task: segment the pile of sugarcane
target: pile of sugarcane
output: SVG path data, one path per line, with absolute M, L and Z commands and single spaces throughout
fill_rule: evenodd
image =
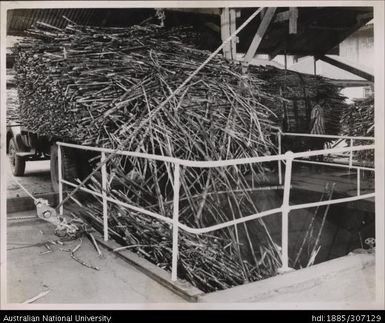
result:
M 266 90 L 266 81 L 261 80 L 255 70 L 246 79 L 242 76 L 240 67 L 218 56 L 205 66 L 185 87 L 160 109 L 160 105 L 211 53 L 194 48 L 195 33 L 190 28 L 166 29 L 151 25 L 122 28 L 100 28 L 77 25 L 71 22 L 63 30 L 40 23 L 29 31 L 30 37 L 19 43 L 15 49 L 17 78 L 23 123 L 39 134 L 81 144 L 175 157 L 187 160 L 206 161 L 244 158 L 276 153 L 271 126 L 277 124 L 282 100 L 275 92 Z M 218 290 L 275 275 L 281 263 L 278 239 L 271 236 L 262 218 L 197 236 L 180 229 L 178 275 L 204 291 Z M 266 170 L 269 165 L 253 164 L 212 169 L 204 168 L 181 167 L 179 221 L 191 227 L 201 228 L 257 213 L 272 206 L 265 204 L 259 193 L 260 185 L 267 181 Z M 170 218 L 173 212 L 174 166 L 168 162 L 155 162 L 148 159 L 115 156 L 108 163 L 108 195 L 127 203 Z M 171 268 L 171 226 L 141 213 L 109 203 L 108 207 L 110 235 L 129 249 L 167 270 Z M 78 213 L 98 229 L 102 229 L 102 208 L 97 197 L 94 201 L 76 201 L 80 206 Z M 98 171 L 87 185 L 101 191 L 101 179 Z M 95 168 L 99 162 L 96 156 L 91 163 Z
M 283 71 L 270 67 L 258 73 L 259 77 L 264 80 L 268 81 L 264 87 L 265 90 L 269 90 L 270 93 L 278 94 L 287 100 L 281 102 L 283 113 L 281 114 L 283 130 L 290 132 L 310 132 L 310 117 L 312 107 L 323 99 L 323 107 L 325 111 L 325 129 L 327 134 L 338 134 L 340 130 L 340 122 L 341 116 L 347 105 L 344 101 L 346 98 L 340 94 L 340 88 L 329 82 L 325 78 L 308 74 L 303 74 L 289 70 Z
M 285 99 L 278 104 L 272 107 L 274 112 L 278 115 L 280 119 L 279 123 L 283 131 L 299 133 L 310 133 L 311 127 L 311 110 L 316 104 L 320 104 L 324 108 L 325 128 L 325 133 L 331 135 L 339 135 L 341 127 L 340 120 L 343 112 L 347 107 L 344 96 L 340 94 L 340 88 L 329 82 L 325 78 L 308 74 L 303 74 L 289 70 L 284 71 L 271 67 L 261 69 L 255 67 L 259 77 L 267 82 L 262 87 L 267 91 Z M 313 139 L 304 140 L 300 138 L 286 137 L 284 144 L 288 150 L 302 151 L 313 147 Z
M 345 109 L 341 119 L 341 132 L 343 135 L 356 136 L 363 136 L 374 137 L 374 97 L 372 96 L 361 100 L 357 100 L 346 109 Z
M 79 143 L 110 147 L 119 143 L 133 129 L 156 107 L 208 56 L 208 52 L 201 51 L 188 44 L 195 35 L 190 29 L 164 30 L 155 26 L 122 28 L 94 28 L 69 24 L 64 30 L 41 24 L 28 32 L 33 36 L 18 44 L 15 50 L 17 76 L 23 121 L 34 131 L 43 135 L 54 136 Z M 239 69 L 220 58 L 215 58 L 155 117 L 153 123 L 160 117 L 175 131 L 183 125 L 186 131 L 183 137 L 196 143 L 196 137 L 206 137 L 202 133 L 210 128 L 206 135 L 217 137 L 225 134 L 232 139 L 231 144 L 243 146 L 258 147 L 257 152 L 263 147 L 269 147 L 269 143 L 259 133 L 268 133 L 271 112 L 259 102 L 264 95 L 276 100 L 259 89 L 260 80 L 255 77 L 249 80 L 253 89 L 240 92 L 242 85 Z M 140 149 L 142 138 L 147 145 L 149 137 L 147 123 L 125 147 L 129 150 Z M 203 145 L 189 143 L 185 145 L 195 146 L 194 159 L 206 159 L 206 153 L 212 158 L 218 157 Z M 242 106 L 244 111 L 236 112 L 235 106 Z M 223 144 L 222 158 L 228 157 Z M 164 136 L 169 135 L 166 131 L 162 131 Z M 205 109 L 206 113 L 197 112 Z M 248 131 L 259 128 L 256 132 Z M 188 159 L 187 155 L 179 156 Z M 171 136 L 171 140 L 179 140 Z
M 346 109 L 345 109 L 341 119 L 341 134 L 351 136 L 363 136 L 374 137 L 374 124 L 375 126 L 374 117 L 374 97 L 372 96 L 365 99 L 357 100 Z M 374 163 L 374 151 L 361 151 L 355 153 L 355 157 L 361 162 L 373 165 Z M 354 145 L 366 145 L 372 142 L 366 141 L 361 141 L 357 140 Z
M 16 88 L 11 88 L 13 89 L 7 89 L 6 94 L 6 103 L 7 107 L 6 114 L 6 120 L 8 124 L 10 122 L 19 123 L 20 119 L 20 113 L 18 97 L 18 93 Z
M 279 251 L 263 222 L 253 221 L 245 225 L 240 225 L 200 235 L 193 234 L 180 229 L 178 237 L 178 278 L 186 280 L 203 291 L 210 292 L 228 288 L 275 275 L 281 264 Z M 109 203 L 108 207 L 110 236 L 125 247 L 117 248 L 117 252 L 123 249 L 135 252 L 141 256 L 167 271 L 171 271 L 172 255 L 172 227 L 168 224 L 137 212 Z M 246 192 L 239 192 L 228 190 L 219 194 L 207 193 L 204 198 L 198 194 L 183 194 L 180 203 L 180 218 L 181 222 L 192 227 L 202 227 L 231 219 L 230 214 L 237 217 L 242 216 L 225 209 L 229 207 L 225 200 L 232 204 L 235 212 L 240 212 L 239 208 L 248 206 L 255 208 L 255 202 L 241 202 L 242 198 L 246 197 Z M 150 189 L 138 191 L 130 178 L 121 173 L 121 167 L 114 167 L 120 186 L 109 189 L 109 195 L 113 198 L 132 205 L 141 206 L 150 211 L 164 214 L 168 217 L 172 217 L 172 195 L 163 201 L 163 212 L 159 212 L 159 206 L 153 198 L 141 198 L 138 194 L 151 195 Z M 98 202 L 77 202 L 81 207 L 77 213 L 95 228 L 102 231 L 102 214 L 101 199 L 97 197 Z M 96 190 L 101 190 L 100 181 L 94 177 L 92 183 L 86 187 Z M 190 209 L 194 206 L 205 206 L 200 217 L 192 213 Z M 207 203 L 201 203 L 205 197 Z M 235 206 L 238 200 L 239 207 Z
M 20 113 L 18 96 L 18 92 L 16 87 L 15 86 L 15 73 L 12 69 L 7 69 L 6 72 L 6 108 L 7 106 L 6 113 L 6 119 L 7 125 L 9 122 L 18 123 L 19 123 L 20 119 Z

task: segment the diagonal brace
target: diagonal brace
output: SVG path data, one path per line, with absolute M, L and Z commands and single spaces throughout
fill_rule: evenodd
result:
M 266 12 L 260 24 L 251 44 L 244 58 L 244 64 L 248 65 L 253 57 L 254 57 L 261 42 L 265 34 L 267 29 L 271 22 L 276 10 L 276 7 L 269 7 Z

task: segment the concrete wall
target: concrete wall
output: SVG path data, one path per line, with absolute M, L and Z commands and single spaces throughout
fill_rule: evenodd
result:
M 343 41 L 340 45 L 340 56 L 368 67 L 368 68 L 373 69 L 375 68 L 374 63 L 374 27 L 372 23 L 366 25 L 353 34 Z M 364 87 L 357 87 L 353 88 L 346 88 L 341 93 L 350 98 L 363 98 L 367 97 L 371 90 Z
M 356 62 L 369 67 L 374 68 L 374 34 L 373 23 L 366 25 L 353 34 L 343 41 L 340 45 L 340 56 Z

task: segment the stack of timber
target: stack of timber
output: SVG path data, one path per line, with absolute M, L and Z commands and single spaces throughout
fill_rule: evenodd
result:
M 122 28 L 99 28 L 77 25 L 71 22 L 63 30 L 41 23 L 29 31 L 30 36 L 15 46 L 17 78 L 23 121 L 36 133 L 76 143 L 174 157 L 186 160 L 202 161 L 223 160 L 262 156 L 276 152 L 272 127 L 278 125 L 283 101 L 277 91 L 266 88 L 268 82 L 261 79 L 255 70 L 245 81 L 240 67 L 219 57 L 213 59 L 178 93 L 160 110 L 159 106 L 211 53 L 195 49 L 196 34 L 190 28 L 164 29 L 153 25 Z M 206 292 L 222 289 L 275 275 L 281 265 L 279 241 L 274 241 L 262 218 L 200 235 L 179 230 L 179 252 L 178 275 Z M 257 213 L 269 207 L 260 204 L 264 199 L 258 194 L 261 185 L 266 182 L 266 165 L 247 164 L 237 167 L 199 168 L 181 167 L 179 220 L 182 224 L 195 228 L 202 228 Z M 156 162 L 142 158 L 116 156 L 107 163 L 108 177 L 107 195 L 132 205 L 171 218 L 173 213 L 174 167 L 170 162 Z M 134 210 L 108 203 L 109 234 L 126 247 L 167 270 L 171 269 L 172 228 L 166 223 Z M 97 196 L 93 201 L 81 201 L 74 199 L 81 207 L 77 213 L 91 223 L 95 228 L 102 229 L 102 207 Z M 96 172 L 86 186 L 101 191 L 100 176 Z M 95 167 L 100 159 L 96 157 L 91 160 Z

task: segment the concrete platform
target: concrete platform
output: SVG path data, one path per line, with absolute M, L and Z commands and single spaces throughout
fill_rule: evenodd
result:
M 21 303 L 45 291 L 50 290 L 48 294 L 34 303 L 46 304 L 90 304 L 101 303 L 105 304 L 130 303 L 184 303 L 184 300 L 107 250 L 102 249 L 103 254 L 100 258 L 94 247 L 87 238 L 83 238 L 82 246 L 75 254 L 84 262 L 100 268 L 99 271 L 85 267 L 71 258 L 70 253 L 64 249 L 72 249 L 79 244 L 79 240 L 64 242 L 64 245 L 53 245 L 45 242 L 59 239 L 53 232 L 53 226 L 40 220 L 30 220 L 18 222 L 9 222 L 7 230 L 7 303 Z M 31 212 L 12 214 L 13 216 L 35 215 Z M 45 253 L 49 251 L 45 244 L 50 246 L 51 252 Z
M 375 259 L 374 254 L 356 254 L 332 260 L 297 271 L 290 272 L 257 282 L 235 287 L 230 290 L 225 290 L 204 295 L 198 297 L 199 302 L 220 303 L 234 302 L 245 303 L 285 303 L 283 302 L 293 303 L 321 302 L 330 303 L 341 302 L 353 304 L 366 304 L 374 303 L 376 294 L 375 277 Z

